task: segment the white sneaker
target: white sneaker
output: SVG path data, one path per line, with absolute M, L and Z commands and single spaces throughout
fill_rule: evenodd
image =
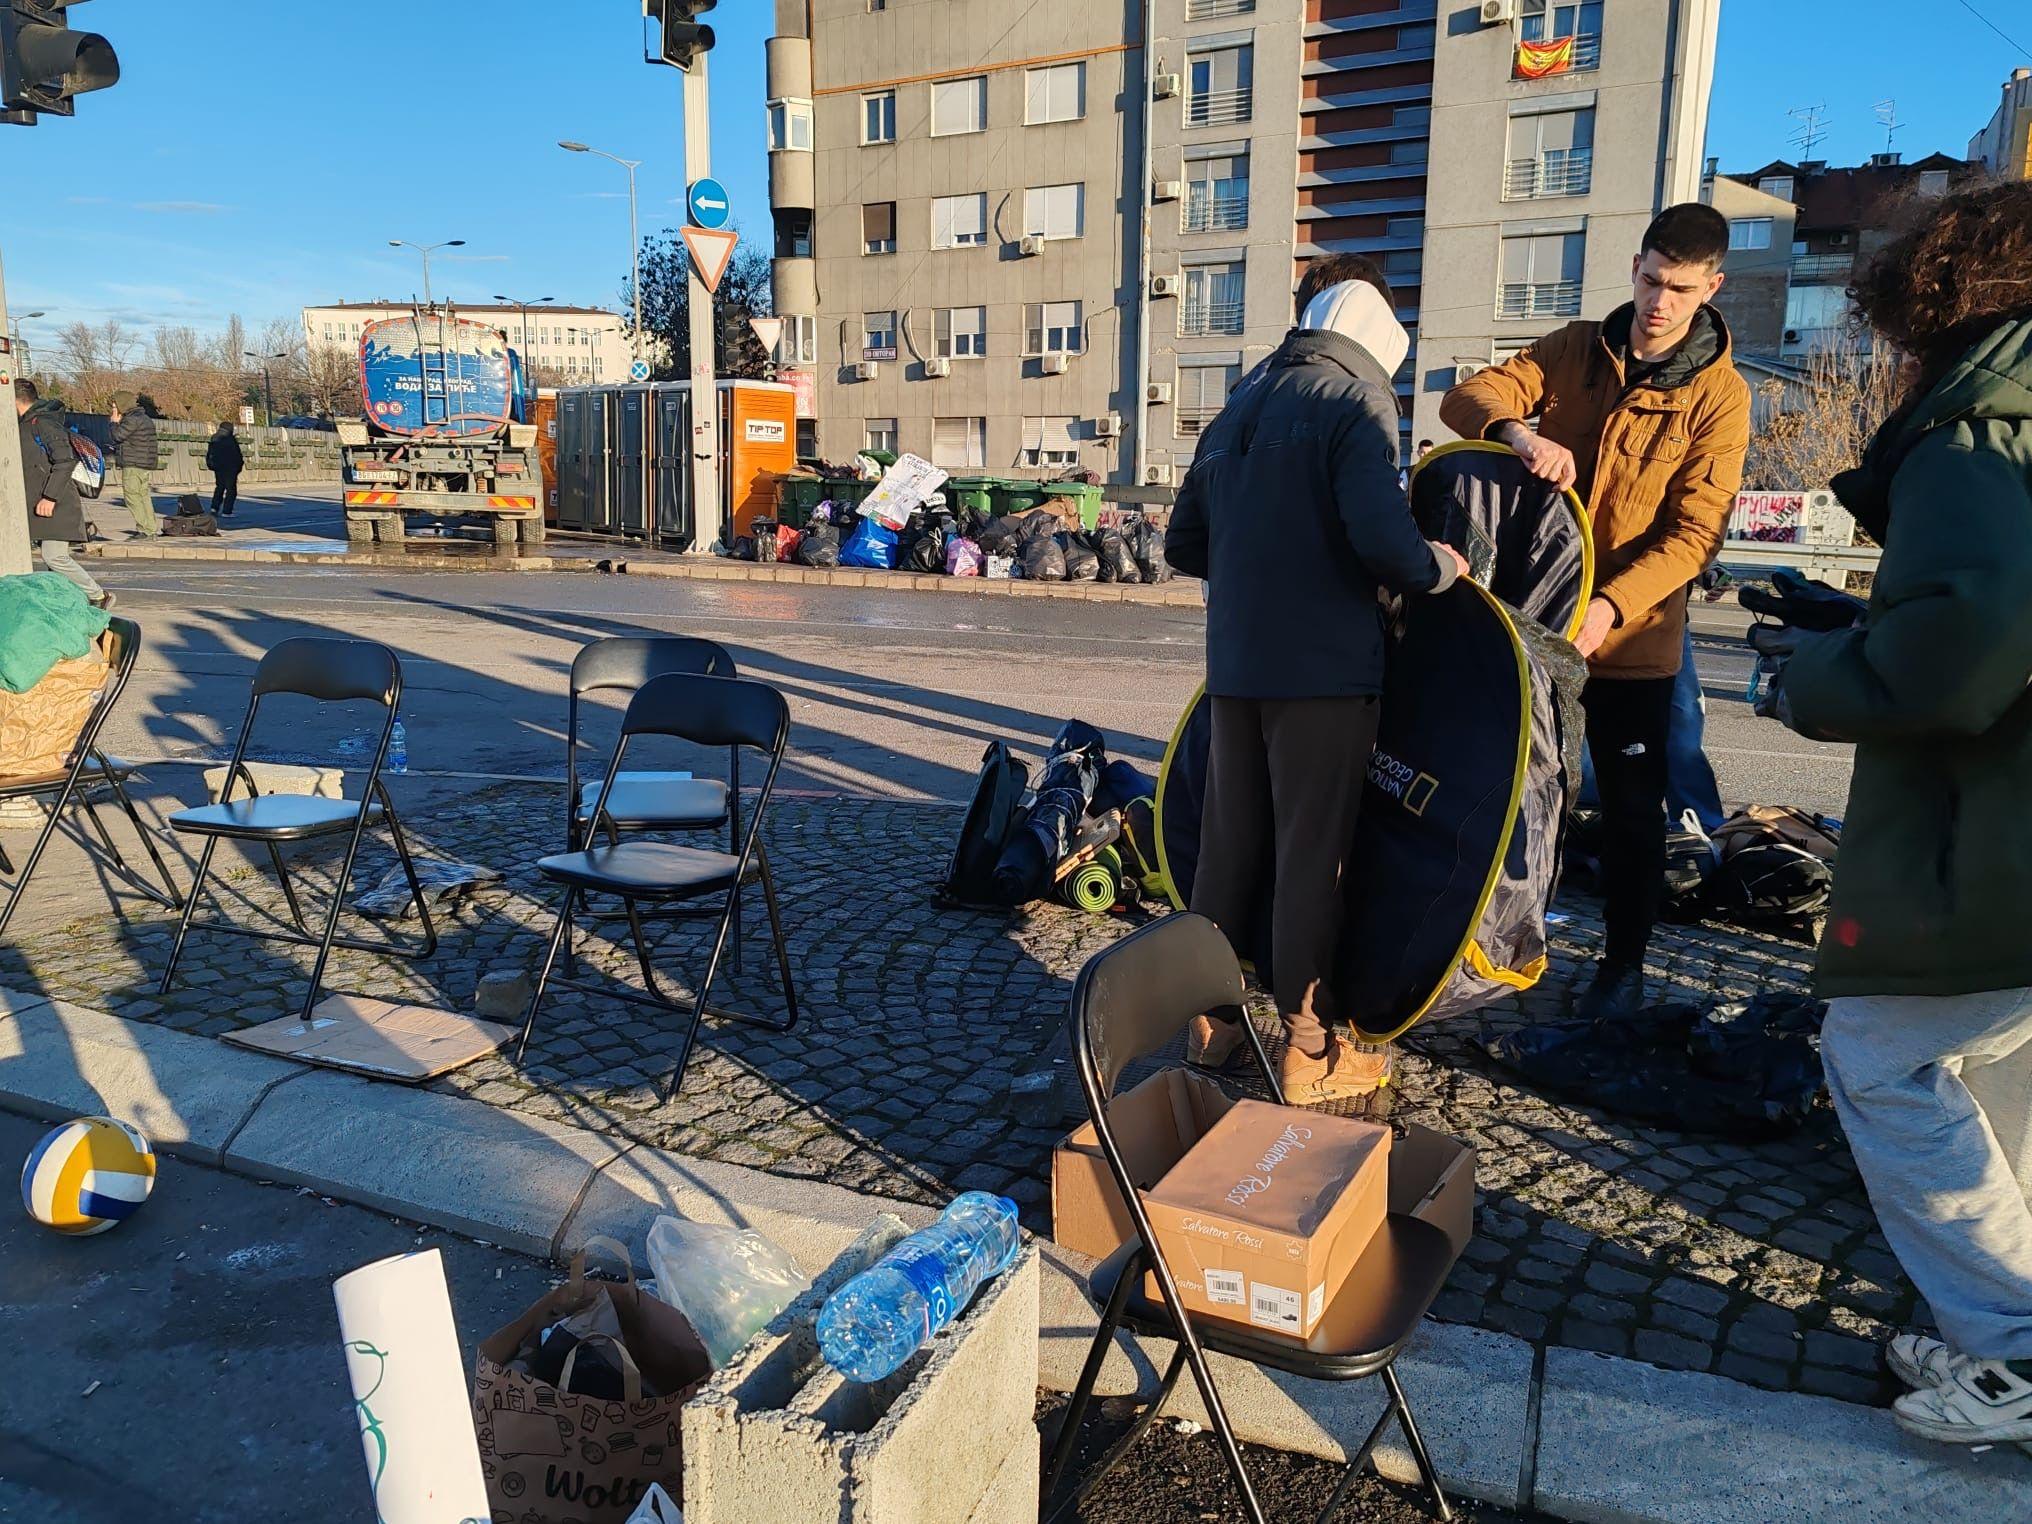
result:
M 1947 1375 L 1956 1356 L 1951 1346 L 1940 1340 L 1916 1334 L 1902 1334 L 1893 1338 L 1886 1347 L 1884 1355 L 1886 1366 L 1897 1379 L 1908 1388 L 1921 1390 L 1938 1385 Z
M 1897 1424 L 1914 1435 L 1950 1444 L 2021 1443 L 2032 1441 L 2032 1381 L 2012 1371 L 2005 1362 L 1954 1355 L 1940 1384 L 1904 1395 L 1893 1404 Z

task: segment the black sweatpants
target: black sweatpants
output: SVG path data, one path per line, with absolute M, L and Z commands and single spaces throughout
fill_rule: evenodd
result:
M 1271 959 L 1275 1001 L 1291 1044 L 1310 1057 L 1326 1052 L 1329 1024 L 1344 1017 L 1330 986 L 1343 919 L 1341 873 L 1353 836 L 1381 709 L 1375 697 L 1259 700 L 1214 697 L 1208 781 L 1192 909 L 1216 922 L 1245 959 L 1252 955 L 1247 943 L 1263 895 L 1270 895 Z
M 237 504 L 238 472 L 216 472 L 215 477 L 215 488 L 212 501 L 212 511 L 214 515 L 231 514 Z
M 1665 863 L 1668 736 L 1674 689 L 1674 678 L 1623 679 L 1592 677 L 1583 690 L 1587 736 L 1601 799 L 1603 829 L 1601 863 L 1606 938 L 1604 956 L 1609 963 L 1640 964 L 1661 908 Z

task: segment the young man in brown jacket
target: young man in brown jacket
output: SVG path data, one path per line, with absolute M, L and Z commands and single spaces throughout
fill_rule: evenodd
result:
M 1709 206 L 1689 203 L 1667 208 L 1648 227 L 1633 266 L 1634 299 L 1599 321 L 1574 321 L 1452 389 L 1441 406 L 1441 419 L 1464 438 L 1506 442 L 1540 478 L 1577 489 L 1591 516 L 1597 589 L 1576 642 L 1592 671 L 1584 695 L 1589 743 L 1602 797 L 1606 946 L 1577 1013 L 1597 1019 L 1630 1015 L 1644 1005 L 1642 962 L 1660 906 L 1664 874 L 1667 732 L 1675 677 L 1681 663 L 1689 586 L 1718 554 L 1740 480 L 1749 435 L 1750 395 L 1732 364 L 1728 329 L 1708 302 L 1720 288 L 1729 233 L 1726 218 Z

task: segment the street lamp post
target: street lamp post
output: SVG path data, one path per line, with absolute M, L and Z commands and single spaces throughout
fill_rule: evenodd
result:
M 288 358 L 287 351 L 268 354 L 245 351 L 243 356 L 255 359 L 259 362 L 264 384 L 264 394 L 266 411 L 265 426 L 273 426 L 274 422 L 272 383 L 270 376 L 270 361 Z
M 412 248 L 422 255 L 422 271 L 425 303 L 426 307 L 433 306 L 433 301 L 430 280 L 430 254 L 438 249 L 464 246 L 465 239 L 454 239 L 427 245 L 422 245 L 399 239 L 389 239 L 389 246 Z
M 30 368 L 29 348 L 20 325 L 28 321 L 45 317 L 49 314 L 41 309 L 10 317 L 8 321 L 9 331 L 17 358 L 16 363 L 16 373 L 26 375 Z
M 496 293 L 492 300 L 507 305 L 513 305 L 519 307 L 521 342 L 524 347 L 526 360 L 525 373 L 534 395 L 534 377 L 535 357 L 529 338 L 529 308 L 533 305 L 551 304 L 556 300 L 550 296 L 534 299 L 517 299 Z
M 628 173 L 631 235 L 633 314 L 633 359 L 639 362 L 642 358 L 642 304 L 640 248 L 636 172 L 643 161 L 632 161 L 576 141 L 560 140 L 559 146 L 567 151 L 592 154 L 622 165 Z

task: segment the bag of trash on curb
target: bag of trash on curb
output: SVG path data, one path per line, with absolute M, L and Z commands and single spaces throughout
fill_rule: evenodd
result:
M 1113 527 L 1102 527 L 1092 532 L 1089 538 L 1095 549 L 1099 563 L 1098 580 L 1104 583 L 1138 584 L 1143 580 L 1135 557 L 1129 548 L 1121 531 Z
M 1098 580 L 1100 568 L 1100 558 L 1083 534 L 1062 532 L 1055 536 L 1064 560 L 1067 580 L 1077 582 Z
M 1143 582 L 1155 585 L 1171 580 L 1173 574 L 1164 555 L 1164 533 L 1146 519 L 1135 526 L 1128 539 Z
M 893 571 L 896 565 L 898 542 L 897 532 L 884 527 L 872 518 L 863 518 L 839 554 L 841 566 Z
M 806 531 L 796 550 L 796 562 L 802 566 L 818 569 L 832 569 L 840 565 L 840 539 L 837 531 L 829 525 L 815 525 Z
M 947 542 L 945 553 L 945 570 L 948 575 L 959 577 L 977 577 L 981 575 L 983 559 L 980 547 L 973 540 L 960 536 L 956 536 Z
M 756 1231 L 695 1222 L 665 1214 L 654 1221 L 648 1236 L 648 1257 L 659 1294 L 680 1310 L 701 1338 L 715 1368 L 724 1366 L 748 1341 L 809 1286 L 808 1279 L 780 1247 Z
M 1023 536 L 1021 520 L 1003 517 L 987 520 L 972 537 L 987 556 L 1013 556 Z
M 1045 582 L 1065 581 L 1067 574 L 1066 557 L 1053 536 L 1049 534 L 1037 534 L 1022 540 L 1020 551 L 1020 563 L 1023 579 Z

